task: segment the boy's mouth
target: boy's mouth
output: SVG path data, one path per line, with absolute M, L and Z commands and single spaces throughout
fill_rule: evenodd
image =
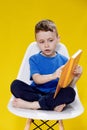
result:
M 45 52 L 50 52 L 50 49 L 46 49 Z

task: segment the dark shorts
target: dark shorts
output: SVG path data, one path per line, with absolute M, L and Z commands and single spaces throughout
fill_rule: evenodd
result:
M 54 94 L 55 93 L 50 93 L 44 94 L 46 93 L 40 92 L 41 91 L 34 89 L 36 88 L 33 88 L 29 85 L 25 83 L 22 81 L 18 80 L 14 80 L 11 85 L 11 91 L 13 95 L 17 98 L 20 98 L 26 101 L 31 101 L 29 102 L 38 101 L 40 105 L 42 110 L 52 110 L 57 106 L 63 104 L 67 104 L 65 105 L 72 103 L 74 101 L 75 97 L 76 94 L 74 89 L 70 87 L 69 86 L 65 88 L 61 88 L 61 89 L 55 99 L 53 98 Z

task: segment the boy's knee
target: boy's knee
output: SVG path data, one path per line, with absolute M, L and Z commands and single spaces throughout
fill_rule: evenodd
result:
M 66 87 L 66 88 L 61 89 L 57 97 L 57 98 L 59 101 L 59 105 L 62 104 L 67 104 L 72 103 L 75 99 L 75 97 L 76 93 L 74 89 L 70 87 Z
M 67 89 L 69 89 L 68 94 L 69 103 L 72 103 L 75 99 L 76 93 L 74 89 L 70 87 Z
M 18 90 L 17 91 L 18 87 L 18 83 L 19 81 L 18 80 L 14 80 L 11 84 L 10 86 L 10 90 L 13 95 L 15 96 L 15 95 Z

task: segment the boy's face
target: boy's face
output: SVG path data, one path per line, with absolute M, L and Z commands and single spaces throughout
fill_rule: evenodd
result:
M 54 30 L 54 32 L 48 31 L 38 31 L 40 32 L 36 33 L 36 40 L 40 49 L 45 56 L 50 56 L 48 57 L 53 56 L 55 55 L 55 51 L 57 43 L 58 43 L 59 39 L 55 32 Z

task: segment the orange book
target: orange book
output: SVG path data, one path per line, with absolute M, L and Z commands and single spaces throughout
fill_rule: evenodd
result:
M 58 83 L 57 86 L 54 96 L 54 98 L 55 98 L 61 88 L 64 88 L 68 86 L 74 77 L 73 72 L 76 66 L 77 66 L 80 59 L 81 53 L 82 55 L 82 50 L 79 50 L 71 57 L 70 58 L 64 66 L 62 70 L 62 72 Z

